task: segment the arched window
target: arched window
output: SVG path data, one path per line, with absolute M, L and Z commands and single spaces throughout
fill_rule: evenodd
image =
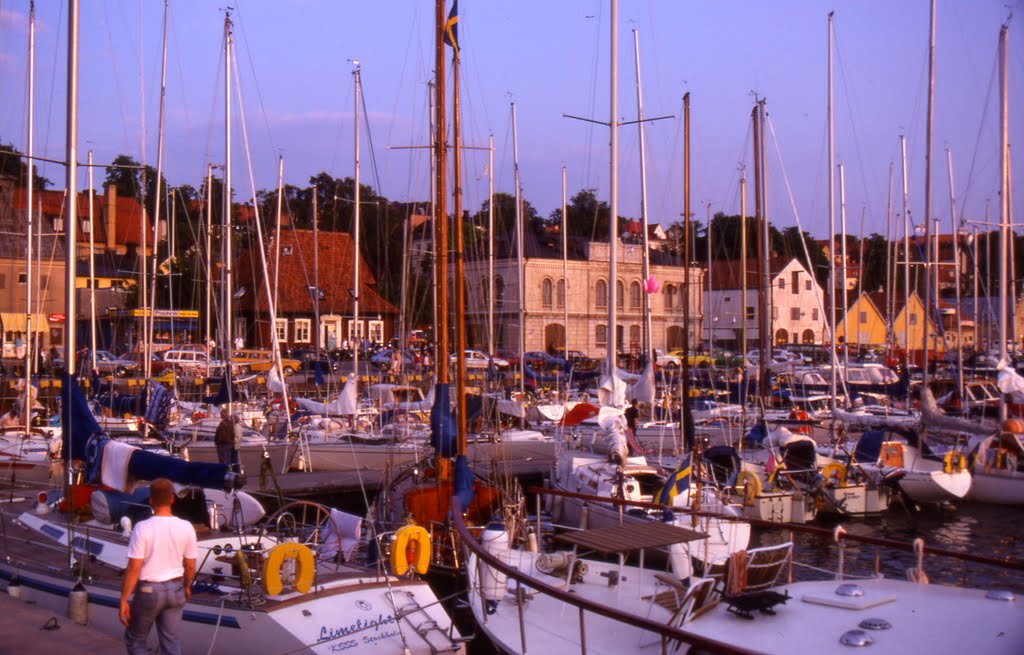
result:
M 670 310 L 674 309 L 676 302 L 675 296 L 676 292 L 676 289 L 674 285 L 666 285 L 664 290 L 665 298 L 665 309 Z
M 776 345 L 784 345 L 788 343 L 789 335 L 788 331 L 784 329 L 779 329 L 776 333 Z
M 503 278 L 500 276 L 495 276 L 495 307 L 503 307 L 505 288 Z
M 487 277 L 483 277 L 480 284 L 480 297 L 482 302 L 482 306 L 486 307 L 489 302 L 489 285 Z
M 809 329 L 805 329 L 802 335 L 803 343 L 808 344 L 813 344 L 815 339 L 813 330 Z
M 548 308 L 552 307 L 553 303 L 553 286 L 552 282 L 549 278 L 545 278 L 542 282 L 541 287 L 542 303 L 543 307 Z
M 623 282 L 620 280 L 616 280 L 616 309 L 624 309 L 625 295 L 625 290 Z
M 629 328 L 629 345 L 631 349 L 635 348 L 639 348 L 641 339 L 641 330 L 639 325 L 631 325 Z
M 565 281 L 564 279 L 560 279 L 557 286 L 556 303 L 558 307 L 565 307 L 566 301 L 566 294 Z
M 597 308 L 607 308 L 608 304 L 608 293 L 607 282 L 603 280 L 598 280 L 595 286 L 595 304 Z
M 607 326 L 598 324 L 595 329 L 595 346 L 599 348 L 603 348 L 607 347 L 608 343 Z
M 635 281 L 630 284 L 630 308 L 638 311 L 641 307 L 641 284 L 637 281 Z

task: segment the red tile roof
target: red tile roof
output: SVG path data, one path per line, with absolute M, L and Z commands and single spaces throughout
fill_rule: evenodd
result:
M 277 309 L 280 314 L 312 314 L 313 305 L 310 288 L 314 283 L 314 243 L 312 230 L 282 230 Z M 319 286 L 323 295 L 319 303 L 320 313 L 351 314 L 354 302 L 349 290 L 353 285 L 354 241 L 349 233 L 319 231 L 316 250 L 319 270 Z M 247 292 L 239 301 L 239 309 L 254 311 L 257 305 L 262 311 L 267 307 L 265 286 L 258 250 L 251 249 L 240 256 L 236 264 L 237 286 L 246 286 Z M 360 259 L 360 314 L 397 314 L 397 308 L 378 294 L 376 279 L 365 259 Z M 274 257 L 271 253 L 266 257 L 270 280 L 274 279 Z M 291 255 L 283 254 L 290 247 Z
M 140 230 L 142 211 L 140 203 L 134 198 L 119 196 L 115 198 L 115 244 L 122 245 L 130 243 L 139 244 L 141 239 Z M 57 217 L 65 216 L 65 192 L 52 190 L 36 191 L 33 195 L 33 201 L 38 207 L 41 205 L 44 216 Z M 102 243 L 106 240 L 106 197 L 97 194 L 94 198 L 94 215 L 97 222 L 94 241 Z M 89 219 L 89 204 L 86 194 L 79 194 L 77 208 L 80 221 Z M 27 199 L 27 189 L 20 187 L 15 189 L 14 200 L 15 209 L 25 211 Z M 77 239 L 79 243 L 86 243 L 90 240 L 88 233 L 78 230 Z M 147 226 L 147 244 L 152 244 L 154 237 L 152 226 Z

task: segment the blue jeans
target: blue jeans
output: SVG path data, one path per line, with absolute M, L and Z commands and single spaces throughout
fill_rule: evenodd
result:
M 137 584 L 131 604 L 131 616 L 124 636 L 128 655 L 142 655 L 150 653 L 146 643 L 148 635 L 155 622 L 159 639 L 159 652 L 163 655 L 180 655 L 181 647 L 179 631 L 182 622 L 183 610 L 186 602 L 182 578 L 163 582 L 147 582 L 141 581 Z

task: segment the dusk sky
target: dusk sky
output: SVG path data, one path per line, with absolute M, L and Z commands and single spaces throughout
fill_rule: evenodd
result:
M 650 221 L 668 225 L 682 216 L 682 95 L 691 92 L 692 210 L 702 222 L 709 202 L 713 212 L 739 213 L 739 167 L 752 177 L 750 114 L 756 94 L 766 98 L 770 118 L 768 190 L 770 218 L 779 227 L 797 224 L 786 181 L 803 228 L 818 237 L 827 236 L 826 15 L 835 10 L 835 136 L 837 164 L 844 164 L 849 232 L 885 232 L 890 162 L 894 163 L 894 215 L 899 216 L 900 134 L 907 135 L 910 214 L 918 222 L 923 218 L 929 2 L 922 0 L 707 2 L 621 0 L 619 11 L 619 115 L 626 122 L 637 117 L 633 30 L 639 35 L 645 116 L 675 116 L 646 126 Z M 427 82 L 433 77 L 433 3 L 428 0 L 329 1 L 232 1 L 239 87 L 251 154 L 246 158 L 237 101 L 233 123 L 235 199 L 251 199 L 246 161 L 251 161 L 257 190 L 276 186 L 277 156 L 284 155 L 285 181 L 300 187 L 321 170 L 339 178 L 353 175 L 353 60 L 360 61 L 369 125 L 363 132 L 362 180 L 393 200 L 423 200 L 429 196 L 429 162 L 426 150 L 389 150 L 387 146 L 426 145 L 429 138 Z M 563 118 L 564 113 L 608 121 L 609 0 L 460 0 L 459 36 L 462 48 L 464 137 L 466 145 L 485 146 L 494 134 L 496 191 L 514 191 L 510 102 L 516 102 L 521 174 L 525 197 L 544 216 L 561 205 L 560 169 L 566 165 L 569 193 L 592 187 L 608 199 L 608 128 Z M 951 219 L 946 148 L 952 151 L 958 217 L 982 220 L 989 200 L 991 221 L 998 220 L 998 130 L 997 35 L 1009 12 L 1010 140 L 1018 172 L 1024 122 L 1024 1 L 938 0 L 932 212 L 948 233 Z M 123 152 L 155 167 L 163 3 L 158 0 L 84 0 L 81 15 L 80 148 L 104 163 Z M 207 162 L 223 162 L 223 1 L 170 0 L 164 173 L 170 184 L 200 185 Z M 36 148 L 38 156 L 60 159 L 64 154 L 66 3 L 37 3 Z M 27 0 L 5 0 L 0 8 L 0 138 L 25 151 L 27 140 Z M 620 215 L 638 217 L 640 207 L 637 127 L 627 126 L 620 131 Z M 487 153 L 476 149 L 465 154 L 465 206 L 475 210 L 487 196 Z M 63 188 L 63 168 L 46 164 L 41 173 Z M 1019 177 L 1010 197 L 1022 198 Z

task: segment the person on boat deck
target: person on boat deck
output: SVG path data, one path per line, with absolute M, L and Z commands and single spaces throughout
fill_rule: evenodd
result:
M 230 407 L 226 405 L 221 410 L 221 420 L 216 430 L 214 439 L 219 463 L 230 466 L 237 472 L 239 471 L 239 457 L 238 450 L 240 443 L 242 430 L 237 418 L 231 415 Z
M 159 643 L 159 652 L 164 655 L 181 655 L 180 628 L 185 604 L 190 600 L 198 553 L 196 532 L 190 523 L 172 515 L 171 508 L 175 498 L 172 481 L 161 478 L 150 483 L 150 503 L 154 513 L 152 517 L 136 524 L 129 539 L 128 558 L 120 600 L 119 618 L 126 628 L 124 638 L 129 655 L 148 653 L 147 639 L 152 626 L 156 624 Z
M 637 454 L 640 450 L 636 432 L 637 426 L 637 421 L 639 417 L 638 401 L 635 397 L 631 402 L 630 406 L 625 410 L 624 415 L 626 422 L 626 429 L 627 443 L 630 455 Z

